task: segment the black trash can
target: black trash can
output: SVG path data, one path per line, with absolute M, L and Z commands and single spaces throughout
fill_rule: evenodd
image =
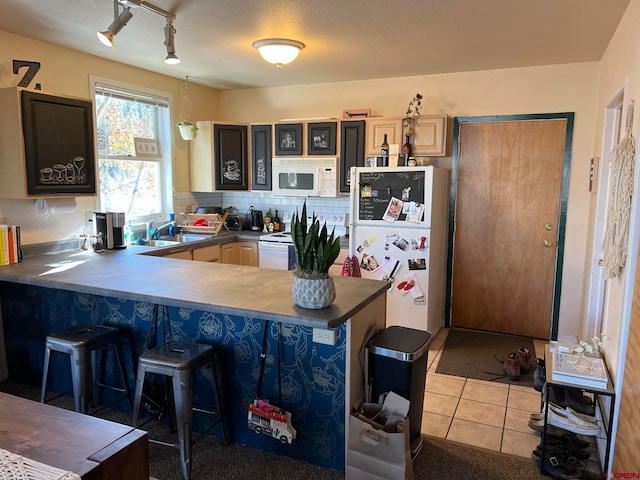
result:
M 392 391 L 410 401 L 409 416 L 411 449 L 412 458 L 418 453 L 422 445 L 422 439 L 420 435 L 427 368 L 428 348 L 432 338 L 432 333 L 400 326 L 391 326 L 379 332 L 372 337 L 369 343 L 368 348 L 370 395 L 369 401 L 377 403 L 380 395 L 386 392 Z

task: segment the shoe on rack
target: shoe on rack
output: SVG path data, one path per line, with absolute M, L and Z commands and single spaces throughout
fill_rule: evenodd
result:
M 562 445 L 554 445 L 547 442 L 546 449 L 546 454 L 561 455 L 570 460 L 572 456 L 576 458 L 574 459 L 587 460 L 590 458 L 590 453 L 584 448 L 582 448 L 570 442 Z M 542 442 L 537 448 L 542 452 Z M 584 464 L 583 466 L 577 468 L 584 468 Z
M 587 449 L 591 444 L 588 442 L 579 438 L 576 434 L 553 426 L 548 426 L 546 438 L 547 445 L 552 445 L 567 446 L 572 445 L 582 449 Z M 564 432 L 559 435 L 557 433 L 559 432 Z M 556 429 L 554 431 L 549 429 Z M 545 435 L 541 435 L 542 438 Z
M 595 416 L 595 407 L 591 398 L 575 390 L 551 385 L 549 393 L 549 401 L 562 407 L 570 407 L 577 412 L 583 414 L 591 416 Z
M 587 415 L 577 412 L 570 407 L 566 407 L 562 408 L 551 403 L 550 403 L 549 407 L 552 411 L 561 416 L 569 418 L 578 419 L 581 421 L 589 423 L 597 423 L 597 419 L 593 416 Z
M 545 461 L 544 466 L 546 473 L 547 473 L 556 478 L 569 480 L 572 479 L 578 479 L 582 476 L 581 472 L 563 459 L 558 457 L 545 455 Z M 538 450 L 534 450 L 531 455 L 531 457 L 537 466 L 541 468 L 542 460 L 542 453 Z
M 506 360 L 504 361 L 503 366 L 505 372 L 510 380 L 519 380 L 520 376 L 520 366 L 518 354 L 514 352 L 510 352 L 507 356 Z
M 523 346 L 519 348 L 517 352 L 518 360 L 520 367 L 520 371 L 523 373 L 528 373 L 531 366 L 531 354 L 529 349 Z
M 570 417 L 564 417 L 550 410 L 548 413 L 548 424 L 561 428 L 563 428 L 574 433 L 589 436 L 597 436 L 600 432 L 600 427 L 596 424 L 590 422 L 586 422 L 576 417 L 568 418 Z

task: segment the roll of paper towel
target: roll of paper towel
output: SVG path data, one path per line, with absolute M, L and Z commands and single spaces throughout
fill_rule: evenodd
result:
M 76 200 L 73 196 L 72 198 L 50 199 L 37 199 L 35 203 L 36 212 L 40 214 L 57 213 L 71 213 L 77 211 L 77 205 Z

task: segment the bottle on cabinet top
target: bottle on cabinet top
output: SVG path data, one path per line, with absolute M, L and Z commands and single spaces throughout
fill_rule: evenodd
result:
M 381 148 L 382 165 L 380 165 L 385 167 L 389 165 L 389 146 L 387 136 L 387 134 L 384 134 L 384 139 Z

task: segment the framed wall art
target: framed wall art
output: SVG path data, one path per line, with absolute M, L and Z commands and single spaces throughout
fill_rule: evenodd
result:
M 252 190 L 271 190 L 271 169 L 272 147 L 272 129 L 271 125 L 251 125 L 251 137 L 252 145 L 251 152 L 252 174 Z
M 307 151 L 309 155 L 336 155 L 336 138 L 337 122 L 323 122 L 321 123 L 309 123 L 307 135 L 308 140 Z
M 275 124 L 275 150 L 276 156 L 285 155 L 302 155 L 302 123 L 297 123 L 295 124 Z

